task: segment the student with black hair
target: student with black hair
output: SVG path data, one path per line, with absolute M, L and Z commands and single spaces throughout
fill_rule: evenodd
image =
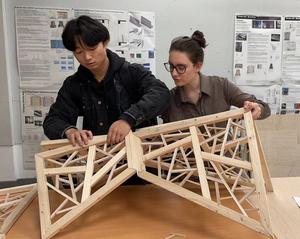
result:
M 156 124 L 156 116 L 165 111 L 169 102 L 170 94 L 168 89 L 165 84 L 157 79 L 140 65 L 136 64 L 130 64 L 107 48 L 110 37 L 109 33 L 106 27 L 98 21 L 87 16 L 80 16 L 77 18 L 69 21 L 66 25 L 62 34 L 62 38 L 65 48 L 73 52 L 75 58 L 79 61 L 80 65 L 76 73 L 66 79 L 58 93 L 56 101 L 51 107 L 49 112 L 43 124 L 45 134 L 51 139 L 68 138 L 74 146 L 77 144 L 81 146 L 86 145 L 93 135 L 108 134 L 107 143 L 112 144 L 117 143 L 123 140 L 128 133 L 138 127 L 143 127 Z M 83 130 L 76 129 L 77 117 L 83 115 Z
M 247 110 L 252 112 L 253 119 L 264 119 L 270 115 L 270 108 L 265 102 L 256 99 L 255 96 L 242 92 L 237 86 L 225 78 L 214 76 L 206 76 L 200 72 L 203 64 L 204 54 L 203 50 L 206 46 L 206 41 L 202 32 L 196 30 L 191 37 L 176 37 L 171 43 L 169 51 L 169 61 L 164 63 L 166 70 L 170 72 L 175 83 L 176 87 L 171 90 L 171 102 L 168 109 L 162 116 L 164 123 L 212 114 L 218 113 L 229 110 L 231 106 L 243 107 Z

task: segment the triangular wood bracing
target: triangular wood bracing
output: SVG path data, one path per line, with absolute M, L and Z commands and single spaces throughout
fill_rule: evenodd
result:
M 37 187 L 35 183 L 30 185 L 20 186 L 16 187 L 0 189 L 0 236 L 2 235 L 4 239 L 5 235 L 13 225 L 15 222 L 23 212 L 26 209 L 37 194 Z
M 105 136 L 95 136 L 85 148 L 71 146 L 64 140 L 46 142 L 42 145 L 50 150 L 35 155 L 37 175 L 42 239 L 49 239 L 120 185 L 135 174 L 148 181 L 198 204 L 266 235 L 273 237 L 267 201 L 266 191 L 272 191 L 272 185 L 262 149 L 256 133 L 255 126 L 250 112 L 245 113 L 243 109 L 232 110 L 232 111 L 145 128 L 128 135 L 124 141 L 116 145 L 107 145 Z M 234 201 L 233 206 L 228 206 L 228 200 Z

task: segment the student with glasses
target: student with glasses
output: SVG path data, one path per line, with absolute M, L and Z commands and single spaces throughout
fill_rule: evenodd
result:
M 206 43 L 203 33 L 197 30 L 193 33 L 191 37 L 176 37 L 171 43 L 169 51 L 169 61 L 164 64 L 166 70 L 170 72 L 175 83 L 176 87 L 171 90 L 171 102 L 167 111 L 162 116 L 164 122 L 170 122 L 217 113 L 229 110 L 231 106 L 242 107 L 252 112 L 253 119 L 264 119 L 270 115 L 270 109 L 267 103 L 257 99 L 254 96 L 241 91 L 235 84 L 225 78 L 214 76 L 207 76 L 201 73 L 201 69 L 203 64 L 204 54 L 204 50 Z

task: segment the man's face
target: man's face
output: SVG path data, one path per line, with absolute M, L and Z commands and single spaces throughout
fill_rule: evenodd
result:
M 76 58 L 81 65 L 82 65 L 93 72 L 93 71 L 101 69 L 102 66 L 103 68 L 104 63 L 107 58 L 106 50 L 107 46 L 107 43 L 105 43 L 101 42 L 96 45 L 92 47 L 89 47 L 83 44 L 80 43 L 82 42 L 77 41 L 75 50 L 73 53 Z

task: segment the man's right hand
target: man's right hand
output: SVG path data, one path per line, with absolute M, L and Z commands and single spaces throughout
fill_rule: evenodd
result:
M 65 133 L 66 136 L 72 144 L 74 146 L 78 145 L 82 147 L 86 146 L 89 143 L 87 142 L 93 138 L 93 135 L 91 131 L 87 130 L 80 130 L 73 128 L 69 128 Z

